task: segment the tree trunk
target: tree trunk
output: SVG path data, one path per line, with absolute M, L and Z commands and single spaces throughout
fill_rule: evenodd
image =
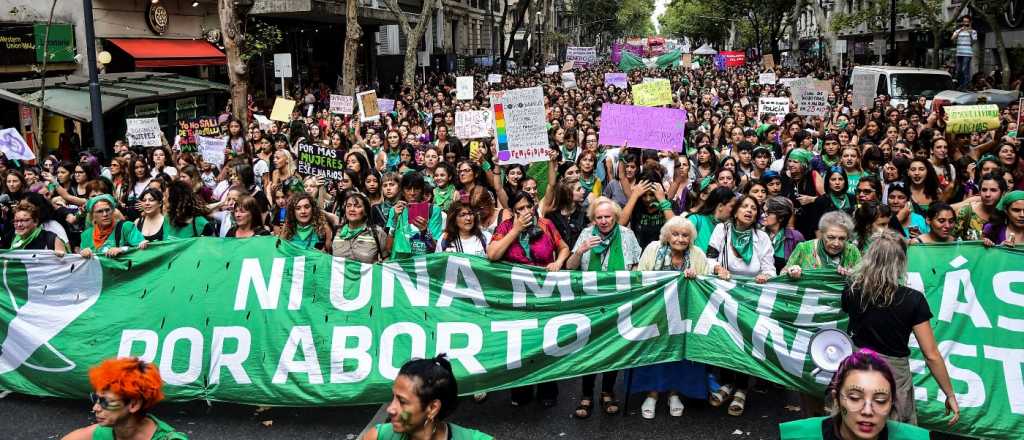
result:
M 362 35 L 362 31 L 358 21 L 358 0 L 346 0 L 346 32 L 345 36 L 342 73 L 343 79 L 341 93 L 344 95 L 353 96 L 355 92 L 356 78 L 356 70 L 359 42 Z
M 433 11 L 436 0 L 423 0 L 422 7 L 420 14 L 420 19 L 415 28 L 411 27 L 408 20 L 403 13 L 398 4 L 398 0 L 386 0 L 385 5 L 397 18 L 400 26 L 407 37 L 407 46 L 404 57 L 403 76 L 403 85 L 412 87 L 415 86 L 415 75 L 417 64 L 417 50 L 419 43 L 425 32 L 427 24 L 430 20 L 430 16 Z
M 231 110 L 232 115 L 244 124 L 248 124 L 248 111 L 247 107 L 248 89 L 248 66 L 241 58 L 240 46 L 245 37 L 242 27 L 248 10 L 236 8 L 234 0 L 219 0 L 218 11 L 226 55 L 228 77 L 230 82 Z
M 515 35 L 524 25 L 526 11 L 531 2 L 530 0 L 520 0 L 519 4 L 519 8 L 514 17 L 513 26 L 510 34 L 512 37 L 512 43 L 515 39 Z M 505 49 L 502 60 L 502 70 L 504 71 L 507 62 L 510 58 L 515 45 L 510 43 Z M 506 2 L 506 9 L 508 8 L 508 4 Z
M 1010 76 L 1011 72 L 1009 68 L 1009 62 L 1002 27 L 998 21 L 1002 17 L 994 16 L 983 7 L 976 10 L 991 27 L 995 37 L 997 52 L 1003 72 L 1002 77 L 1002 82 L 998 86 L 1005 89 L 1009 87 Z M 977 65 L 981 68 L 981 61 Z

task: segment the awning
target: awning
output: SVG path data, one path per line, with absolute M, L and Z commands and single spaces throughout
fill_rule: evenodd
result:
M 218 49 L 207 41 L 201 40 L 178 40 L 147 38 L 127 39 L 113 38 L 107 40 L 134 58 L 136 68 L 182 67 L 216 65 L 226 64 L 226 56 Z

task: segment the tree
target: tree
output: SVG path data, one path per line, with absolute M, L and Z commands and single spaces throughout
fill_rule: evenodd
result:
M 579 28 L 574 30 L 580 37 L 580 44 L 584 46 L 597 45 L 600 34 L 606 34 L 610 37 L 603 41 L 610 41 L 623 35 L 622 29 L 619 25 L 616 15 L 619 9 L 619 0 L 574 0 L 573 8 L 576 15 Z
M 949 38 L 954 23 L 959 17 L 966 6 L 970 4 L 972 0 L 960 1 L 956 10 L 947 17 L 944 13 L 945 9 L 944 0 L 915 0 L 907 6 L 906 12 L 911 16 L 919 18 L 924 26 L 932 33 L 933 41 L 932 49 L 934 55 L 930 63 L 932 68 L 938 68 L 940 64 L 940 51 L 942 41 Z
M 666 12 L 660 17 L 662 33 L 666 35 L 689 38 L 692 44 L 698 47 L 705 44 L 720 47 L 729 38 L 729 22 L 726 18 L 721 2 L 717 2 L 705 0 L 674 0 L 667 6 Z
M 519 0 L 517 3 L 517 9 L 512 11 L 513 17 L 513 24 L 509 35 L 515 35 L 524 26 L 526 13 L 531 4 L 531 0 Z M 509 44 L 503 50 L 500 62 L 500 67 L 501 71 L 505 70 L 509 59 L 511 59 L 511 54 L 515 45 Z M 504 30 L 505 25 L 509 11 L 509 5 L 508 0 L 505 0 L 502 12 L 501 24 L 499 29 Z
M 385 4 L 390 11 L 394 14 L 399 22 L 400 27 L 407 37 L 407 45 L 404 58 L 403 75 L 403 84 L 407 86 L 415 86 L 415 73 L 417 65 L 417 50 L 420 42 L 424 35 L 426 28 L 434 9 L 437 0 L 422 0 L 422 5 L 419 22 L 414 27 L 410 26 L 408 18 L 404 14 L 399 5 L 397 0 L 386 0 Z
M 618 24 L 626 35 L 646 36 L 655 33 L 651 19 L 654 9 L 654 0 L 622 0 L 621 5 L 616 15 Z
M 974 11 L 983 18 L 985 22 L 989 24 L 994 34 L 996 44 L 996 48 L 1003 71 L 1002 82 L 999 86 L 1005 89 L 1009 87 L 1010 76 L 1009 60 L 1003 33 L 1003 24 L 1001 21 L 1007 4 L 1005 0 L 973 0 L 971 6 Z
M 357 54 L 362 31 L 358 21 L 358 0 L 346 0 L 346 31 L 344 45 L 342 78 L 343 77 L 341 94 L 352 96 L 355 92 L 356 74 Z
M 218 0 L 218 13 L 226 55 L 231 101 L 231 113 L 239 120 L 244 122 L 248 120 L 247 106 L 249 74 L 247 62 L 242 56 L 246 35 L 242 28 L 251 6 L 242 4 L 233 0 Z

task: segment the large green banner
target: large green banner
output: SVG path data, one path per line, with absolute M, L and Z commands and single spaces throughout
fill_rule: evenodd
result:
M 765 285 L 712 278 L 686 279 L 676 272 L 547 272 L 450 253 L 380 265 L 368 265 L 302 250 L 269 237 L 244 240 L 195 239 L 163 243 L 113 259 L 91 259 L 21 251 L 0 254 L 3 287 L 0 300 L 0 387 L 32 395 L 80 398 L 88 392 L 86 369 L 107 357 L 134 355 L 158 364 L 172 400 L 203 399 L 265 405 L 349 405 L 378 403 L 390 399 L 390 384 L 404 360 L 446 352 L 452 359 L 463 393 L 492 390 L 686 358 L 742 371 L 803 391 L 821 393 L 829 375 L 816 372 L 807 355 L 810 336 L 821 327 L 845 327 L 845 315 L 838 309 L 843 280 L 833 273 L 809 272 L 798 283 L 779 278 Z M 964 414 L 953 432 L 991 438 L 1017 438 L 1024 429 L 1024 337 L 1024 280 L 1019 251 L 964 245 L 912 247 L 908 284 L 926 291 L 935 317 L 933 324 Z M 945 431 L 941 394 L 917 351 L 911 363 L 922 425 Z

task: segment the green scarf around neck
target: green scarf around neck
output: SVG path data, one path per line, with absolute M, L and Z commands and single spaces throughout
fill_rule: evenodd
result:
M 297 226 L 292 241 L 297 242 L 306 243 L 308 247 L 312 247 L 316 242 L 313 241 L 315 230 L 314 226 L 312 225 L 301 226 Z
M 442 209 L 442 211 L 447 211 L 454 200 L 455 189 L 454 185 L 449 184 L 442 188 L 440 187 L 433 189 L 433 197 L 434 195 L 433 203 Z
M 838 268 L 842 266 L 843 255 L 842 251 L 838 256 L 831 256 L 826 249 L 823 240 L 817 238 L 816 252 L 822 264 L 822 267 Z
M 607 236 L 602 234 L 597 226 L 594 226 L 592 230 L 592 236 L 598 237 L 602 240 L 596 245 L 590 249 L 590 256 L 587 271 L 600 271 L 605 270 L 609 271 L 626 270 L 624 259 L 621 236 L 620 227 L 617 223 Z M 607 253 L 608 257 L 607 268 L 602 267 L 602 262 L 603 256 Z
M 43 229 L 42 226 L 37 226 L 24 237 L 16 235 L 15 236 L 12 242 L 10 249 L 14 250 L 23 248 L 37 238 Z
M 845 210 L 849 204 L 849 198 L 845 192 L 840 194 L 836 194 L 830 191 L 829 190 L 828 194 L 831 201 L 835 208 L 841 211 Z
M 774 252 L 774 256 L 777 258 L 785 258 L 785 228 L 780 227 L 779 231 L 772 237 L 772 241 Z
M 366 225 L 365 223 L 357 227 L 352 228 L 346 223 L 339 232 L 339 238 L 342 240 L 348 240 L 356 237 L 366 229 Z
M 749 227 L 745 230 L 739 230 L 734 223 L 729 227 L 730 231 L 730 242 L 732 243 L 732 247 L 747 265 L 751 262 L 753 255 L 753 227 Z

